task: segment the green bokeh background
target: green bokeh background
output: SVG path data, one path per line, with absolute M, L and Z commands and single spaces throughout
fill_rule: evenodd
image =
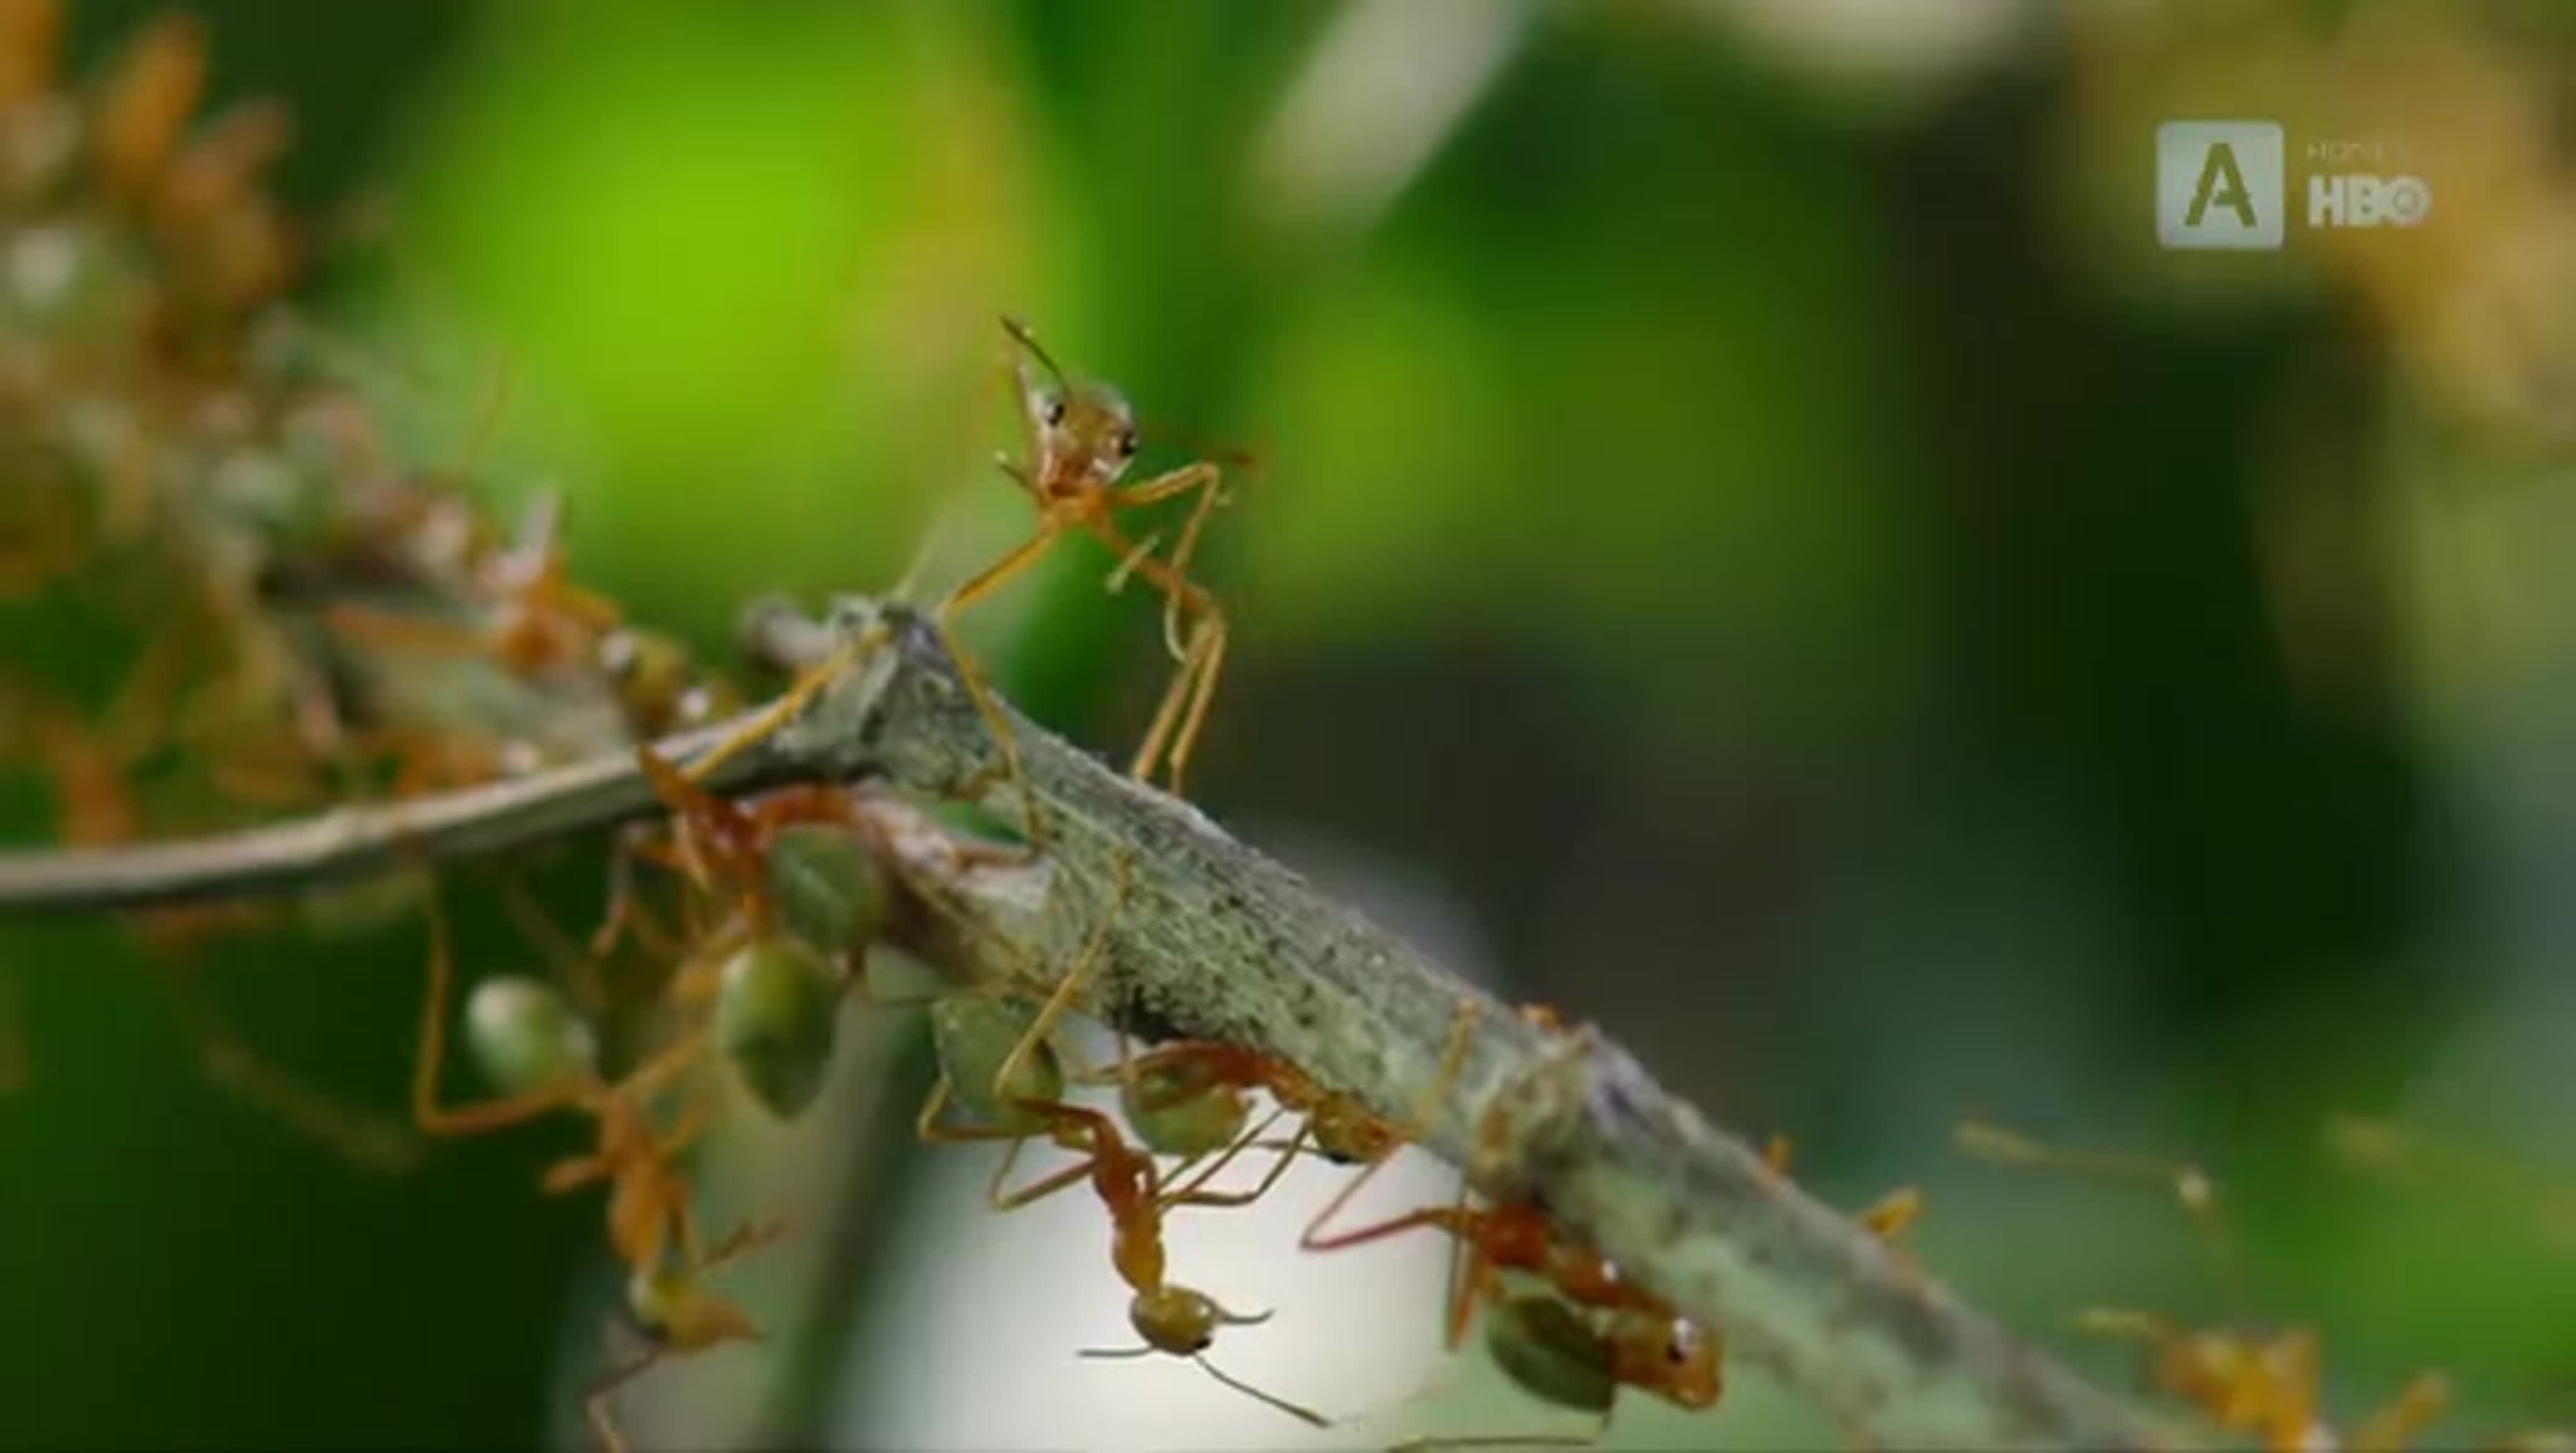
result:
M 1685 4 L 1423 6 L 1425 47 L 1503 32 L 1507 57 L 1385 186 L 1361 165 L 1413 133 L 1395 106 L 1321 154 L 1281 140 L 1336 8 L 1163 3 L 210 5 L 217 98 L 281 95 L 302 123 L 283 189 L 317 216 L 388 202 L 396 243 L 326 260 L 303 301 L 403 371 L 390 399 L 422 460 L 457 459 L 500 356 L 511 404 L 486 458 L 496 507 L 561 484 L 578 573 L 720 659 L 744 600 L 887 584 L 937 521 L 931 583 L 950 583 L 1014 539 L 1025 506 L 984 461 L 1012 436 L 992 383 L 1002 310 L 1034 318 L 1058 355 L 1137 399 L 1161 468 L 1208 439 L 1262 454 L 1204 556 L 1240 633 L 1193 787 L 1221 822 L 1332 838 L 1421 866 L 1481 925 L 1507 991 L 1598 1020 L 1728 1124 L 1796 1132 L 1822 1189 L 1849 1204 L 1907 1178 L 1931 1188 L 1926 1259 L 2018 1326 L 2044 1336 L 2073 1305 L 2122 1300 L 2205 1317 L 2227 1306 L 2186 1225 L 2149 1197 L 1973 1170 L 1946 1151 L 1948 1121 L 1971 1107 L 2093 1142 L 2193 1148 L 2228 1181 L 2256 1306 L 2324 1324 L 2353 1405 L 2425 1362 L 2450 1367 L 2485 1420 L 2547 1416 L 2576 1374 L 2576 1258 L 2482 1189 L 2376 1187 L 2323 1166 L 2313 1132 L 2329 1110 L 2408 1111 L 2572 1181 L 2568 927 L 2551 916 L 2571 862 L 2560 661 L 2576 643 L 2545 548 L 2567 539 L 2565 446 L 2444 419 L 2335 280 L 2255 258 L 2159 259 L 2101 239 L 2146 228 L 2148 129 L 2104 125 L 2083 101 L 2148 52 L 2081 53 L 2041 26 L 1977 65 L 1852 77 Z M 523 1443 L 560 1426 L 568 1306 L 597 1279 L 593 1204 L 534 1196 L 546 1133 L 443 1148 L 415 1175 L 368 1178 L 214 1093 L 132 950 L 101 928 L 10 926 L 0 961 L 20 985 L 35 1078 L 0 1106 L 0 1440 L 10 1445 Z M 340 937 L 239 942 L 208 956 L 205 982 L 266 1054 L 365 1103 L 401 1104 L 422 932 L 405 917 Z M 1071 549 L 972 627 L 1020 702 L 1076 738 L 1122 755 L 1163 684 L 1150 603 L 1097 593 L 1099 555 Z M 2429 629 L 2406 533 L 2507 476 L 2524 551 L 2471 577 L 2523 632 L 2493 651 Z M 2291 468 L 2320 472 L 2334 670 L 2319 676 L 2284 619 L 2268 499 Z M 2547 9 L 2508 7 L 2528 80 L 2567 95 L 2567 26 Z M 90 66 L 152 6 L 75 6 L 75 59 Z M 500 915 L 467 902 L 467 956 L 513 953 Z M 12 780 L 0 821 L 40 839 L 43 797 Z M 77 636 L 9 639 L 12 665 L 79 656 Z M 2443 694 L 2455 651 L 2476 657 L 2478 690 Z M 2122 1354 L 2069 1346 L 2089 1369 L 2124 1378 Z M 552 897 L 569 917 L 590 901 L 576 869 Z M 2300 7 L 2325 47 L 2346 7 Z

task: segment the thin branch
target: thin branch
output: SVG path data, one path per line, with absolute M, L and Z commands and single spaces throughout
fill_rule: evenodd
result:
M 659 804 L 631 753 L 623 752 L 442 795 L 374 806 L 347 806 L 287 824 L 208 838 L 104 849 L 46 852 L 0 852 L 0 917 L 143 909 L 206 901 L 296 894 L 338 887 L 434 862 L 485 857 L 655 812 Z M 716 787 L 736 794 L 804 776 L 772 756 L 743 760 L 717 774 Z M 708 748 L 727 728 L 717 726 L 668 740 L 657 749 L 682 761 Z
M 1529 1196 L 1685 1314 L 1723 1329 L 1732 1350 L 1766 1368 L 1852 1435 L 1879 1445 L 2140 1447 L 2172 1441 L 2169 1431 L 2010 1337 L 1863 1229 L 1770 1171 L 1758 1153 L 1667 1094 L 1633 1058 L 1589 1029 L 1561 1036 L 1534 1027 L 1177 801 L 1118 775 L 1082 751 L 1014 717 L 1022 760 L 1047 829 L 1047 858 L 1022 867 L 971 866 L 938 851 L 926 822 L 897 851 L 982 929 L 945 946 L 952 970 L 993 978 L 1054 961 L 1106 911 L 1115 919 L 1088 1008 L 1147 1037 L 1217 1038 L 1279 1056 L 1400 1122 L 1427 1111 L 1421 1142 L 1492 1194 Z M 0 912 L 129 906 L 341 883 L 413 860 L 485 854 L 651 810 L 633 762 L 618 758 L 414 805 L 348 810 L 308 823 L 221 840 L 102 855 L 0 856 Z M 1012 821 L 1021 809 L 935 629 L 909 606 L 848 600 L 826 628 L 774 609 L 754 620 L 755 647 L 775 660 L 809 661 L 866 632 L 886 642 L 778 734 L 718 775 L 727 791 L 796 778 L 877 778 L 929 798 L 969 797 Z M 1435 1074 L 1462 1004 L 1476 1006 L 1463 1071 L 1442 1088 Z M 664 746 L 683 758 L 707 745 L 704 733 Z

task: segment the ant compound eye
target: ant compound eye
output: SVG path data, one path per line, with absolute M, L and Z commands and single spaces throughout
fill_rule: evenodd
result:
M 1116 442 L 1119 453 L 1123 456 L 1133 456 L 1137 451 L 1140 444 L 1135 430 L 1130 429 L 1121 433 Z
M 1050 397 L 1044 401 L 1041 415 L 1045 426 L 1052 427 L 1060 425 L 1066 416 L 1067 408 L 1065 401 L 1060 398 Z

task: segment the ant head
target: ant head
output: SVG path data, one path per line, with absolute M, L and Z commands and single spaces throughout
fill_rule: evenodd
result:
M 1204 1293 L 1172 1284 L 1139 1293 L 1130 1303 L 1130 1324 L 1149 1347 L 1174 1356 L 1196 1356 L 1212 1345 L 1217 1328 L 1224 1326 L 1249 1326 L 1268 1321 L 1270 1312 L 1244 1316 L 1229 1312 Z
M 1332 1097 L 1315 1107 L 1309 1117 L 1310 1132 L 1318 1149 L 1327 1159 L 1342 1165 L 1373 1164 L 1391 1154 L 1401 1141 L 1400 1133 L 1380 1118 L 1355 1102 L 1342 1097 Z
M 746 1312 L 734 1304 L 704 1291 L 692 1278 L 676 1271 L 637 1272 L 629 1279 L 627 1311 L 636 1325 L 657 1344 L 674 1352 L 692 1352 L 729 1341 L 760 1341 L 764 1335 Z
M 1723 1387 L 1719 1339 L 1693 1321 L 1677 1317 L 1625 1314 L 1616 1339 L 1622 1381 L 1639 1386 L 1683 1408 L 1695 1411 L 1716 1405 Z
M 1043 348 L 1023 322 L 1005 316 L 1003 328 L 1025 356 L 1016 365 L 1023 411 L 1042 456 L 1032 463 L 1042 478 L 1070 472 L 1095 485 L 1107 485 L 1122 475 L 1137 453 L 1139 442 L 1132 405 L 1113 388 L 1097 382 L 1072 380 Z

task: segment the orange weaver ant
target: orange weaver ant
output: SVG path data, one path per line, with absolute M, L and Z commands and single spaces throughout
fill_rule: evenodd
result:
M 558 1161 L 541 1179 L 546 1194 L 561 1194 L 601 1181 L 608 1185 L 606 1217 L 610 1249 L 629 1270 L 628 1314 L 654 1344 L 643 1356 L 610 1372 L 593 1386 L 585 1406 L 591 1425 L 611 1453 L 624 1449 L 606 1413 L 610 1393 L 662 1359 L 761 1335 L 747 1313 L 698 1286 L 697 1276 L 776 1238 L 779 1227 L 743 1228 L 711 1250 L 703 1245 L 681 1159 L 706 1126 L 704 1111 L 693 1105 L 668 1132 L 656 1126 L 647 1108 L 652 1098 L 681 1075 L 703 1047 L 703 1030 L 686 1034 L 616 1082 L 601 1078 L 589 1029 L 549 986 L 526 979 L 488 979 L 468 1004 L 466 1021 L 473 1048 L 503 1097 L 452 1109 L 438 1103 L 453 958 L 446 921 L 433 889 L 430 906 L 430 959 L 412 1093 L 412 1117 L 424 1134 L 447 1136 L 475 1134 L 520 1124 L 556 1110 L 578 1110 L 596 1120 L 596 1151 Z
M 1085 1357 L 1125 1359 L 1159 1352 L 1192 1361 L 1217 1382 L 1317 1427 L 1330 1426 L 1321 1416 L 1227 1374 L 1204 1355 L 1220 1327 L 1259 1325 L 1272 1314 L 1235 1314 L 1204 1293 L 1168 1281 L 1162 1232 L 1164 1215 L 1181 1205 L 1240 1206 L 1259 1199 L 1276 1181 L 1292 1157 L 1282 1154 L 1260 1186 L 1242 1193 L 1213 1193 L 1200 1188 L 1257 1137 L 1260 1127 L 1239 1136 L 1212 1165 L 1186 1185 L 1167 1189 L 1151 1152 L 1130 1146 L 1106 1114 L 1062 1102 L 1067 1079 L 1052 1033 L 1084 969 L 1104 951 L 1114 914 L 1104 912 L 1045 1007 L 1032 1011 L 987 988 L 965 988 L 940 996 L 929 1007 L 940 1076 L 916 1120 L 920 1137 L 929 1142 L 1008 1142 L 1010 1149 L 987 1184 L 987 1202 L 997 1210 L 1016 1209 L 1088 1180 L 1112 1218 L 1112 1264 L 1132 1293 L 1128 1316 L 1143 1345 L 1133 1349 L 1083 1351 Z M 1003 1188 L 1022 1145 L 1040 1136 L 1084 1158 L 1014 1191 Z
M 1229 629 L 1219 603 L 1187 574 L 1207 517 L 1224 496 L 1220 466 L 1202 459 L 1134 485 L 1118 485 L 1140 447 L 1132 407 L 1115 389 L 1096 381 L 1076 381 L 1060 368 L 1023 322 L 1005 316 L 1001 324 L 1020 355 L 1011 362 L 1026 458 L 997 460 L 1002 471 L 1030 495 L 1040 514 L 1032 537 L 952 591 L 935 612 L 940 633 L 1001 757 L 1001 773 L 1020 790 L 1026 811 L 1024 830 L 1034 848 L 1044 839 L 1011 728 L 977 667 L 958 643 L 952 624 L 961 612 L 1025 572 L 1066 536 L 1083 531 L 1104 542 L 1119 560 L 1108 582 L 1113 590 L 1134 574 L 1165 595 L 1165 646 L 1179 664 L 1130 767 L 1130 776 L 1149 782 L 1160 768 L 1169 789 L 1177 795 L 1222 669 Z M 691 767 L 697 777 L 783 726 L 876 643 L 864 640 L 849 644 L 806 674 L 768 710 Z M 1193 493 L 1199 494 L 1168 562 L 1155 557 L 1155 539 L 1135 540 L 1119 525 L 1119 513 Z
M 1485 1329 L 1489 1354 L 1512 1380 L 1543 1402 L 1601 1414 L 1603 1428 L 1586 1438 L 1428 1438 L 1407 1446 L 1474 1446 L 1498 1443 L 1594 1443 L 1606 1430 L 1618 1387 L 1636 1387 L 1689 1410 L 1714 1406 L 1722 1391 L 1720 1340 L 1713 1331 L 1677 1314 L 1661 1299 L 1628 1281 L 1611 1259 L 1566 1237 L 1540 1207 L 1530 1202 L 1501 1202 L 1480 1210 L 1467 1206 L 1465 1185 L 1452 1206 L 1422 1208 L 1367 1226 L 1328 1234 L 1325 1227 L 1391 1158 L 1382 1154 L 1343 1187 L 1311 1220 L 1299 1239 L 1301 1250 L 1339 1250 L 1426 1227 L 1450 1232 L 1453 1258 L 1444 1332 L 1451 1350 L 1462 1345 L 1480 1304 L 1491 1309 Z M 1460 1070 L 1478 1005 L 1464 1002 L 1430 1098 Z M 1506 1294 L 1502 1274 L 1507 1271 L 1534 1276 L 1549 1285 L 1545 1294 Z M 1563 1031 L 1555 1012 L 1536 1005 L 1520 1014 L 1524 1021 L 1549 1032 Z M 1455 1258 L 1460 1246 L 1471 1252 L 1463 1269 Z
M 1619 1387 L 1635 1387 L 1690 1411 L 1713 1407 L 1722 1394 L 1722 1342 L 1714 1330 L 1677 1314 L 1660 1299 L 1625 1280 L 1614 1262 L 1565 1238 L 1540 1209 L 1528 1203 L 1503 1203 L 1480 1212 L 1460 1204 L 1422 1209 L 1373 1225 L 1328 1235 L 1322 1229 L 1375 1169 L 1372 1165 L 1325 1206 L 1300 1237 L 1302 1250 L 1339 1250 L 1426 1226 L 1446 1230 L 1454 1237 L 1446 1342 L 1453 1351 L 1462 1345 L 1479 1303 L 1490 1309 L 1485 1325 L 1487 1352 L 1512 1381 L 1543 1402 L 1600 1415 L 1601 1427 L 1585 1437 L 1424 1438 L 1406 1447 L 1539 1443 L 1590 1444 L 1606 1434 Z M 1507 1270 L 1535 1275 L 1551 1287 L 1548 1293 L 1506 1294 L 1500 1273 Z M 1463 1273 L 1453 1259 L 1458 1244 L 1473 1248 Z
M 2419 1372 L 2391 1402 L 2369 1417 L 2347 1438 L 2338 1438 L 2324 1419 L 2321 1350 L 2314 1330 L 2295 1326 L 2265 1336 L 2231 1329 L 2189 1330 L 2151 1314 L 2126 1309 L 2088 1308 L 2075 1319 L 2083 1330 L 2140 1341 L 2149 1347 L 2148 1378 L 2154 1385 L 2198 1408 L 2227 1432 L 2252 1436 L 2270 1453 L 2303 1453 L 2322 1446 L 2394 1451 L 2448 1407 L 2450 1380 L 2435 1372 Z M 2125 1153 L 2060 1149 L 1992 1123 L 1968 1120 L 1956 1128 L 1956 1141 L 1965 1152 L 1997 1164 L 2050 1168 L 2165 1184 L 2222 1257 L 2229 1251 L 2216 1181 L 2199 1165 Z
M 1219 1327 L 1260 1325 L 1274 1314 L 1233 1314 L 1203 1292 L 1167 1281 L 1162 1230 L 1163 1215 L 1178 1205 L 1243 1205 L 1261 1195 L 1277 1177 L 1277 1170 L 1252 1192 L 1219 1194 L 1189 1188 L 1165 1190 L 1152 1154 L 1128 1145 L 1109 1116 L 1083 1107 L 1021 1098 L 1011 1103 L 1020 1113 L 1040 1123 L 1058 1146 L 1084 1154 L 1084 1160 L 1020 1189 L 1000 1194 L 992 1202 L 999 1211 L 1024 1206 L 1086 1178 L 1112 1217 L 1112 1264 L 1134 1293 L 1128 1316 L 1143 1345 L 1130 1349 L 1084 1349 L 1083 1357 L 1123 1359 L 1161 1353 L 1194 1361 L 1216 1381 L 1316 1427 L 1331 1426 L 1322 1416 L 1234 1378 L 1204 1356 Z M 1201 1185 L 1231 1156 L 1232 1151 L 1191 1183 Z

